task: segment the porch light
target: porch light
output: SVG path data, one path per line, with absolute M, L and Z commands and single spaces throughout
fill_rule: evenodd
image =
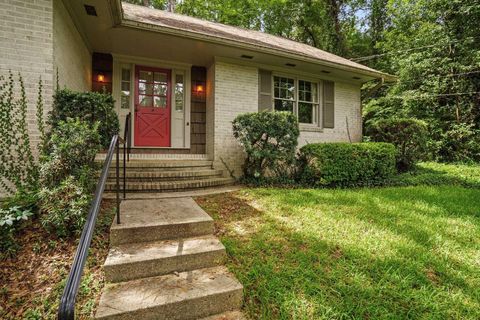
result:
M 105 80 L 105 78 L 104 74 L 100 73 L 97 75 L 97 80 L 98 82 L 102 82 L 102 84 Z
M 197 84 L 195 88 L 195 92 L 198 93 L 203 93 L 204 91 L 204 85 L 202 84 Z

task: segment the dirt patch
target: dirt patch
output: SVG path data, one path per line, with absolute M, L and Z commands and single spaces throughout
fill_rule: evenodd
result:
M 67 240 L 61 240 L 46 232 L 36 220 L 29 224 L 16 236 L 21 247 L 15 257 L 0 261 L 0 319 L 56 319 L 59 300 L 77 248 L 79 236 L 73 237 Z M 108 252 L 109 242 L 109 228 L 114 215 L 113 202 L 104 201 L 97 223 L 82 281 L 77 299 L 78 309 L 76 313 L 80 319 L 91 319 L 94 313 L 104 281 L 102 266 Z

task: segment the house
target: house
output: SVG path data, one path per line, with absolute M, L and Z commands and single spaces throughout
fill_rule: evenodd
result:
M 115 99 L 122 132 L 127 114 L 132 114 L 131 133 L 134 153 L 162 155 L 181 158 L 213 160 L 214 168 L 231 171 L 238 176 L 241 172 L 243 157 L 242 150 L 232 135 L 232 120 L 240 113 L 275 110 L 289 110 L 298 116 L 301 132 L 298 144 L 333 141 L 360 141 L 362 136 L 360 89 L 363 83 L 374 80 L 390 80 L 391 76 L 319 49 L 280 37 L 126 3 L 116 0 L 86 0 L 82 1 L 54 0 L 15 0 L 0 3 L 0 26 L 2 37 L 0 49 L 0 73 L 5 74 L 9 69 L 24 74 L 31 101 L 35 101 L 35 88 L 40 77 L 44 80 L 45 96 L 50 100 L 58 77 L 59 86 L 81 91 L 91 90 L 111 92 Z M 32 103 L 30 114 L 33 123 L 35 107 Z

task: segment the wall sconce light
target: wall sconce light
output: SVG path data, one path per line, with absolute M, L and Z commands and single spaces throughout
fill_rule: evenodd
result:
M 104 74 L 100 73 L 97 75 L 97 81 L 102 83 L 105 82 L 105 78 Z
M 204 84 L 200 83 L 198 83 L 195 85 L 195 89 L 194 89 L 196 93 L 203 93 L 205 90 Z

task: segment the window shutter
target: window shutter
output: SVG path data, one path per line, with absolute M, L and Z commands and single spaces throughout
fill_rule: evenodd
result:
M 272 75 L 271 71 L 265 70 L 259 70 L 259 94 L 258 111 L 272 111 Z
M 324 81 L 323 84 L 323 128 L 334 128 L 334 116 L 335 112 L 334 103 L 334 82 L 328 81 Z

